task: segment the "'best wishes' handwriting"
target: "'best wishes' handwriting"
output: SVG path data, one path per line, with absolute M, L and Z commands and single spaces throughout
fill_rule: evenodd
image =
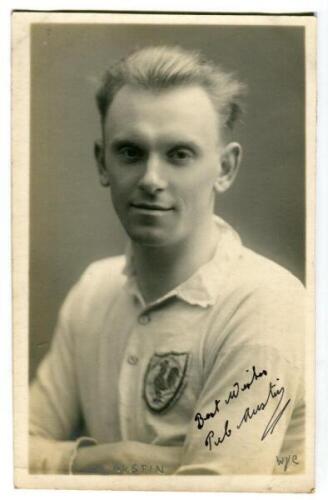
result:
M 283 405 L 283 401 L 285 394 L 285 387 L 279 385 L 279 377 L 275 382 L 269 381 L 267 391 L 264 399 L 256 404 L 252 407 L 246 407 L 242 413 L 239 421 L 235 427 L 232 427 L 228 419 L 226 419 L 221 433 L 216 436 L 213 430 L 208 431 L 205 440 L 205 446 L 212 450 L 213 446 L 218 446 L 231 436 L 234 430 L 238 431 L 258 414 L 266 409 L 271 400 L 276 400 L 277 402 L 273 412 L 268 421 L 262 434 L 261 438 L 262 442 L 270 432 L 271 435 L 291 400 L 289 398 Z M 228 406 L 235 400 L 237 400 L 245 391 L 249 391 L 258 380 L 268 376 L 267 370 L 258 371 L 254 365 L 251 370 L 247 369 L 247 373 L 251 372 L 250 377 L 247 382 L 236 381 L 228 392 L 223 400 L 215 399 L 213 411 L 203 414 L 199 412 L 195 415 L 194 419 L 199 430 L 203 428 L 206 421 L 212 419 L 217 416 L 222 409 L 222 405 Z

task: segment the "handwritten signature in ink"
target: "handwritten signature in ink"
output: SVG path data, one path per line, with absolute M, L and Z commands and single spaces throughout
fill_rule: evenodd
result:
M 248 406 L 244 411 L 237 425 L 234 428 L 228 418 L 225 420 L 222 432 L 216 435 L 214 430 L 209 430 L 206 436 L 204 444 L 210 451 L 215 446 L 219 446 L 228 438 L 230 438 L 233 433 L 237 432 L 259 414 L 264 411 L 272 400 L 276 400 L 277 403 L 266 425 L 261 437 L 262 442 L 268 435 L 273 433 L 279 421 L 291 402 L 291 397 L 285 402 L 285 386 L 279 386 L 279 377 L 275 382 L 269 381 L 268 390 L 264 399 L 252 407 Z M 267 376 L 267 370 L 257 371 L 255 366 L 253 366 L 250 381 L 245 383 L 235 382 L 221 404 L 221 399 L 215 399 L 213 411 L 204 414 L 197 412 L 194 419 L 197 424 L 197 429 L 202 429 L 206 421 L 217 416 L 222 409 L 221 405 L 229 405 L 232 401 L 237 399 L 245 391 L 250 389 L 256 380 Z

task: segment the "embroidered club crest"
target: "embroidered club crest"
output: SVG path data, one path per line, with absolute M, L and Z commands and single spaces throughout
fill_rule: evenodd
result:
M 185 376 L 187 368 L 189 355 L 188 353 L 182 353 L 171 352 L 162 354 L 154 354 L 150 360 L 144 378 L 144 398 L 149 408 L 154 411 L 161 412 L 174 402 L 180 397 L 185 386 Z

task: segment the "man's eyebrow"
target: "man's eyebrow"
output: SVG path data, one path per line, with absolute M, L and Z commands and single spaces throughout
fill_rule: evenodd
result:
M 171 144 L 172 148 L 172 149 L 177 148 L 187 148 L 192 149 L 196 151 L 198 151 L 201 149 L 199 143 L 198 145 L 195 141 L 189 140 L 179 139 L 175 139 L 173 140 L 168 142 L 168 144 Z
M 113 139 L 113 141 L 110 141 L 110 145 L 111 149 L 115 150 L 119 150 L 121 148 L 125 146 L 131 146 L 141 148 L 142 146 L 140 143 L 140 141 L 130 139 L 120 138 L 116 138 L 118 139 Z
M 201 152 L 202 147 L 197 141 L 189 138 L 178 137 L 174 136 L 167 136 L 169 137 L 162 138 L 160 142 L 166 147 L 170 149 L 181 148 L 188 148 L 197 152 Z M 125 146 L 131 146 L 136 147 L 140 149 L 147 147 L 147 141 L 140 137 L 125 137 L 114 137 L 112 141 L 109 142 L 111 149 L 116 151 Z

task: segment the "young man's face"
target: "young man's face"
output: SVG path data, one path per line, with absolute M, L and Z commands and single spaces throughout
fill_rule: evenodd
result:
M 100 170 L 102 182 L 110 185 L 114 207 L 126 231 L 132 240 L 141 244 L 155 246 L 173 245 L 191 239 L 199 224 L 208 224 L 212 217 L 214 196 L 214 185 L 221 172 L 221 162 L 222 146 L 220 142 L 218 117 L 208 96 L 202 88 L 194 86 L 171 89 L 157 93 L 150 91 L 125 86 L 116 95 L 108 111 L 104 129 L 104 142 Z

